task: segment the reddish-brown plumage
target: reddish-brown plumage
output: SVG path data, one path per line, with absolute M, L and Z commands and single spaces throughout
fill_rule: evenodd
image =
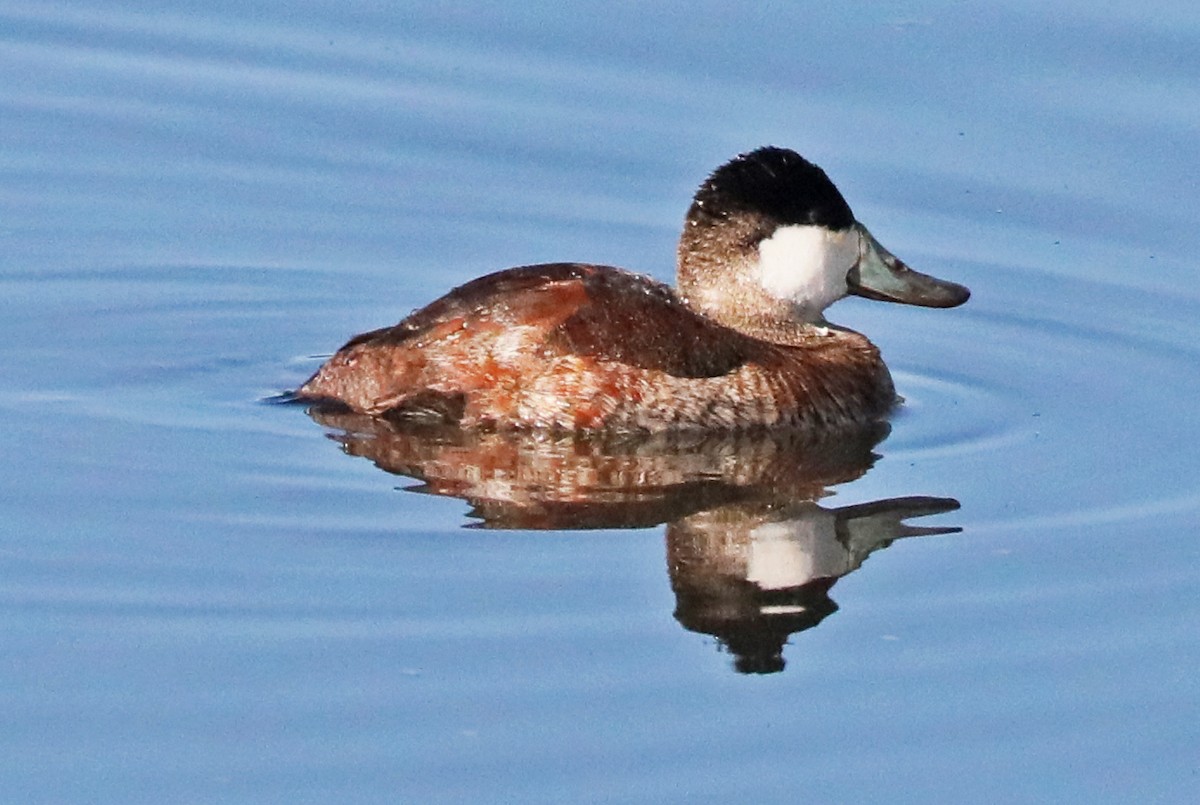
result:
M 677 292 L 656 281 L 610 267 L 581 264 L 551 264 L 510 269 L 469 282 L 391 327 L 354 337 L 297 391 L 298 398 L 340 405 L 367 415 L 455 423 L 470 428 L 592 431 L 701 429 L 735 431 L 784 426 L 829 431 L 866 426 L 884 417 L 896 399 L 891 379 L 875 347 L 860 334 L 826 325 L 823 309 L 847 294 L 932 307 L 953 307 L 970 297 L 967 288 L 915 272 L 881 246 L 857 220 L 827 174 L 791 150 L 765 147 L 739 156 L 717 169 L 698 190 L 686 217 L 678 248 Z
M 875 348 L 862 335 L 844 330 L 798 329 L 787 344 L 765 340 L 726 327 L 690 308 L 662 283 L 612 268 L 578 264 L 556 264 L 510 269 L 469 282 L 393 326 L 354 337 L 297 391 L 301 398 L 337 402 L 364 414 L 456 421 L 465 427 L 662 430 L 677 428 L 745 429 L 778 426 L 833 428 L 859 425 L 882 418 L 895 400 L 891 380 Z

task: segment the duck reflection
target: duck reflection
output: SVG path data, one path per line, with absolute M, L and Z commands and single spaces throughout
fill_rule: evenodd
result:
M 790 635 L 815 626 L 839 608 L 828 594 L 837 579 L 859 568 L 868 555 L 902 537 L 958 532 L 957 528 L 918 528 L 905 525 L 905 519 L 956 510 L 958 502 L 947 498 L 907 497 L 830 509 L 809 501 L 766 500 L 732 504 L 693 514 L 667 526 L 668 567 L 677 603 L 675 617 L 686 629 L 715 636 L 734 655 L 737 670 L 744 673 L 773 673 L 784 669 L 783 647 Z
M 886 433 L 886 428 L 826 439 L 797 433 L 614 435 L 480 432 L 404 425 L 362 415 L 314 408 L 308 412 L 348 454 L 368 458 L 384 471 L 420 480 L 410 491 L 462 498 L 472 506 L 473 527 L 545 530 L 651 527 L 666 522 L 667 564 L 676 601 L 675 619 L 688 630 L 713 636 L 733 655 L 735 668 L 741 673 L 773 673 L 784 669 L 783 648 L 791 634 L 813 627 L 838 608 L 828 594 L 837 579 L 859 568 L 871 553 L 903 537 L 956 533 L 957 527 L 910 527 L 905 520 L 956 510 L 959 502 L 949 498 L 905 497 L 834 508 L 818 505 L 830 486 L 861 477 L 877 457 L 871 450 Z

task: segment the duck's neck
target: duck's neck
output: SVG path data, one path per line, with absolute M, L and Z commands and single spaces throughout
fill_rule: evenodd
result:
M 819 311 L 807 312 L 768 293 L 757 275 L 757 265 L 743 255 L 723 254 L 717 243 L 709 243 L 702 232 L 686 233 L 680 244 L 677 268 L 677 292 L 681 299 L 692 309 L 722 325 L 754 337 L 777 343 L 797 344 L 825 334 L 829 325 Z

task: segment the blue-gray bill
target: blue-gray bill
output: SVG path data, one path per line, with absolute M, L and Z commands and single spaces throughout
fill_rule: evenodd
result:
M 858 261 L 847 275 L 848 293 L 866 298 L 929 307 L 946 308 L 955 307 L 968 301 L 970 290 L 959 284 L 939 279 L 913 270 L 883 247 L 861 224 L 855 224 L 861 235 L 861 253 Z

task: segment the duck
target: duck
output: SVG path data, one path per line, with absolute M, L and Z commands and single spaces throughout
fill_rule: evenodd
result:
M 551 263 L 510 268 L 469 281 L 391 326 L 353 336 L 293 394 L 300 401 L 399 422 L 499 431 L 607 432 L 730 431 L 793 428 L 826 432 L 867 427 L 885 420 L 898 402 L 895 385 L 877 347 L 865 335 L 827 322 L 825 309 L 847 295 L 932 308 L 956 308 L 971 296 L 967 287 L 913 270 L 872 237 L 825 172 L 793 150 L 768 145 L 740 154 L 713 171 L 697 190 L 687 211 L 678 245 L 675 288 L 644 275 L 611 266 L 581 263 Z

